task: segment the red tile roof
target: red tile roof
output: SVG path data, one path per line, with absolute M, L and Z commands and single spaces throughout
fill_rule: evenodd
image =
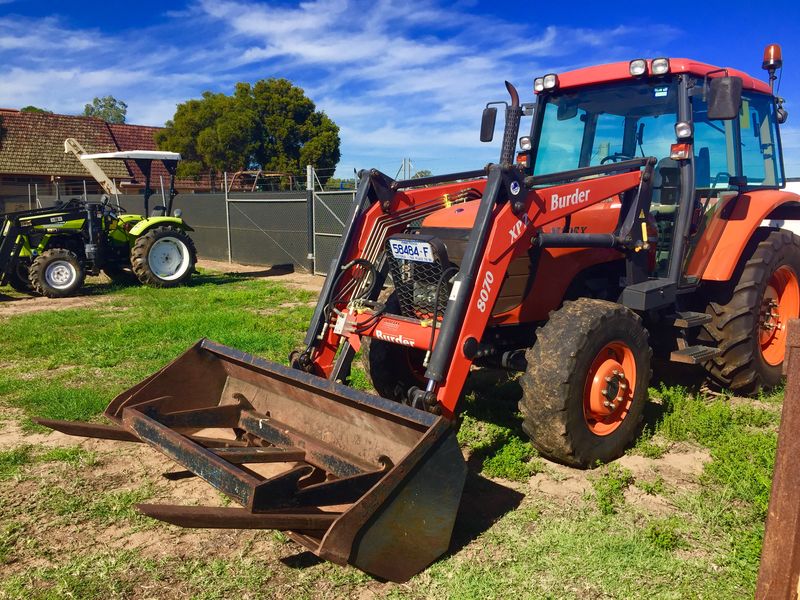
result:
M 66 138 L 73 137 L 89 152 L 110 152 L 118 149 L 106 123 L 99 118 L 1 110 L 0 115 L 0 174 L 87 177 L 88 173 L 78 159 L 71 153 L 65 153 L 63 143 Z M 118 179 L 131 179 L 131 174 L 122 161 L 98 161 L 109 176 Z
M 27 175 L 89 178 L 89 174 L 72 153 L 64 153 L 63 142 L 70 137 L 76 138 L 88 153 L 139 150 L 158 150 L 154 137 L 160 128 L 149 126 L 126 124 L 109 124 L 97 118 L 46 113 L 28 113 L 13 109 L 0 108 L 0 175 Z M 144 175 L 133 160 L 102 160 L 98 162 L 109 176 L 119 183 L 130 182 L 127 187 L 143 187 Z M 207 190 L 212 187 L 210 178 L 207 172 L 198 179 L 176 179 L 176 187 L 181 190 Z M 158 191 L 162 177 L 166 187 L 169 183 L 169 174 L 161 161 L 153 161 L 151 175 L 151 186 Z
M 158 150 L 154 136 L 161 129 L 157 127 L 126 124 L 108 124 L 111 135 L 119 151 L 144 150 Z M 159 176 L 163 178 L 166 187 L 169 181 L 169 174 L 161 161 L 153 161 L 151 168 L 151 184 L 155 189 L 160 186 Z M 133 175 L 136 184 L 144 185 L 145 177 L 134 160 L 126 160 L 127 167 Z

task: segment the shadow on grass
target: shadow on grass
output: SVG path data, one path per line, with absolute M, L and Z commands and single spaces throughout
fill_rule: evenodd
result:
M 462 415 L 466 415 L 480 422 L 497 428 L 496 435 L 490 436 L 491 440 L 472 446 L 468 462 L 470 469 L 476 472 L 480 472 L 486 459 L 495 455 L 513 436 L 523 440 L 529 439 L 522 429 L 522 421 L 518 406 L 522 391 L 516 375 L 505 370 L 481 369 L 473 372 L 467 382 L 464 395 L 460 403 Z
M 653 374 L 650 384 L 650 388 L 673 387 L 681 387 L 688 395 L 701 395 L 708 376 L 702 366 L 681 364 L 662 359 L 654 359 L 652 364 Z M 648 401 L 644 408 L 641 429 L 655 431 L 666 416 L 668 407 L 660 402 Z
M 224 273 L 216 272 L 207 272 L 195 273 L 182 287 L 192 288 L 207 285 L 226 285 L 239 282 L 287 275 L 295 272 L 294 266 L 290 264 L 276 265 L 257 271 L 236 271 Z M 133 273 L 126 272 L 117 276 L 110 282 L 87 282 L 74 297 L 99 297 L 111 294 L 124 289 L 141 287 L 142 285 Z M 38 295 L 15 291 L 10 288 L 0 288 L 0 303 L 39 298 Z
M 468 473 L 464 491 L 457 515 L 455 525 L 448 552 L 445 556 L 451 555 L 456 553 L 480 536 L 506 514 L 518 508 L 524 498 L 524 494 L 486 478 L 470 469 Z
M 467 474 L 464 490 L 457 514 L 448 551 L 437 560 L 443 560 L 459 552 L 489 529 L 506 514 L 518 508 L 524 498 L 524 494 L 483 477 L 470 469 Z M 309 551 L 302 551 L 278 560 L 289 568 L 301 570 L 316 566 L 324 561 Z

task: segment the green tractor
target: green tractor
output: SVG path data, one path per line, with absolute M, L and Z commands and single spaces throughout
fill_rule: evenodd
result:
M 114 280 L 128 275 L 130 271 L 145 285 L 157 287 L 173 287 L 186 282 L 194 271 L 197 250 L 187 232 L 194 230 L 181 218 L 181 210 L 172 210 L 175 193 L 174 182 L 179 153 L 148 151 L 134 151 L 88 154 L 73 140 L 66 140 L 65 147 L 74 152 L 107 192 L 117 195 L 118 189 L 94 161 L 98 159 L 133 159 L 145 175 L 144 201 L 145 215 L 127 214 L 121 205 L 111 203 L 105 194 L 100 202 L 72 199 L 53 208 L 42 208 L 0 215 L 0 285 L 7 284 L 17 290 L 52 297 L 70 296 L 81 288 L 87 274 L 97 275 L 101 270 Z M 153 193 L 150 183 L 151 164 L 156 160 L 161 161 L 171 176 L 166 206 L 156 206 L 150 215 L 149 200 Z

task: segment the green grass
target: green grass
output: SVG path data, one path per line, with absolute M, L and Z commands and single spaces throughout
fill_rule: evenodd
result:
M 61 516 L 69 517 L 73 520 L 90 519 L 106 524 L 126 521 L 136 523 L 145 522 L 141 514 L 136 511 L 134 505 L 150 498 L 155 491 L 151 483 L 145 483 L 134 489 L 111 491 L 99 494 L 79 477 L 65 485 L 45 485 L 40 492 L 41 503 L 49 513 Z
M 74 465 L 81 464 L 88 466 L 96 464 L 96 458 L 94 454 L 79 447 L 59 447 L 46 450 L 29 445 L 24 445 L 8 450 L 0 451 L 0 481 L 17 475 L 23 466 L 36 463 L 51 462 L 63 462 Z
M 458 434 L 459 443 L 469 451 L 471 464 L 485 475 L 517 481 L 525 481 L 532 475 L 543 471 L 545 466 L 521 429 L 521 417 L 517 408 L 520 391 L 516 381 L 507 380 L 498 385 L 491 374 L 485 379 L 479 379 L 461 401 L 463 406 Z
M 670 551 L 685 547 L 686 545 L 681 532 L 683 525 L 677 517 L 670 517 L 668 518 L 654 519 L 649 522 L 644 532 L 645 538 L 657 549 L 666 551 Z
M 682 388 L 661 388 L 657 393 L 663 402 L 664 416 L 657 426 L 657 432 L 670 440 L 695 442 L 707 448 L 712 460 L 705 465 L 701 481 L 704 485 L 700 492 L 687 495 L 680 500 L 683 506 L 699 515 L 704 526 L 727 542 L 727 551 L 720 561 L 737 567 L 736 578 L 753 585 L 757 573 L 769 497 L 777 443 L 777 426 L 779 418 L 777 412 L 749 405 L 735 405 L 726 396 L 709 399 L 689 395 Z
M 647 458 L 656 459 L 662 458 L 669 450 L 669 445 L 662 440 L 655 440 L 651 427 L 645 426 L 634 446 L 630 450 L 631 453 L 643 456 Z
M 459 547 L 405 585 L 380 584 L 356 570 L 312 561 L 304 568 L 290 567 L 238 544 L 239 531 L 210 555 L 207 548 L 190 552 L 178 541 L 164 555 L 141 550 L 47 550 L 46 537 L 86 529 L 140 529 L 146 524 L 132 506 L 153 496 L 160 498 L 167 484 L 128 482 L 119 490 L 119 480 L 105 474 L 102 485 L 92 485 L 96 456 L 78 447 L 48 448 L 28 444 L 0 451 L 0 598 L 235 597 L 298 598 L 380 596 L 399 598 L 740 598 L 753 596 L 771 480 L 782 391 L 762 395 L 754 402 L 693 396 L 677 386 L 651 391 L 659 399 L 647 429 L 630 452 L 643 457 L 647 470 L 633 472 L 615 463 L 587 472 L 547 466 L 526 439 L 517 407 L 520 391 L 515 379 L 479 372 L 462 399 L 459 439 L 471 469 L 526 494 L 523 504 L 493 518 Z M 312 309 L 299 303 L 315 299 L 315 293 L 295 291 L 273 282 L 202 273 L 189 287 L 163 291 L 137 287 L 108 288 L 97 306 L 0 318 L 0 355 L 7 357 L 0 380 L 1 405 L 21 409 L 30 429 L 30 418 L 96 419 L 113 396 L 152 373 L 204 336 L 284 364 L 289 351 L 301 344 Z M 675 483 L 658 465 L 685 450 L 702 450 L 710 458 L 699 479 Z M 295 547 L 284 534 L 266 532 L 260 539 L 277 556 L 290 555 Z M 556 497 L 539 491 L 541 483 L 578 490 Z M 350 381 L 361 390 L 369 388 L 364 372 L 356 364 Z M 173 528 L 153 527 L 160 536 Z M 493 497 L 478 499 L 491 506 Z
M 202 337 L 284 363 L 289 353 L 302 338 L 312 310 L 304 305 L 281 309 L 282 303 L 311 301 L 315 295 L 310 292 L 290 289 L 276 283 L 203 274 L 193 278 L 191 286 L 172 289 L 155 289 L 137 286 L 117 288 L 93 308 L 31 313 L 5 318 L 0 329 L 0 347 L 12 362 L 0 382 L 0 394 L 9 405 L 23 409 L 28 416 L 56 419 L 87 420 L 98 416 L 114 396 L 172 360 Z
M 620 466 L 616 463 L 610 463 L 593 475 L 590 480 L 594 491 L 593 498 L 602 515 L 614 515 L 624 503 L 624 492 L 634 481 L 633 475 L 631 471 Z
M 24 528 L 19 522 L 11 521 L 0 526 L 0 565 L 8 561 L 16 545 L 24 533 Z

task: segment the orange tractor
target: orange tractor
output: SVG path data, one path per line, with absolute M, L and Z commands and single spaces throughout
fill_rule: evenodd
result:
M 406 580 L 447 550 L 467 470 L 454 436 L 460 397 L 472 369 L 483 365 L 521 371 L 523 427 L 543 456 L 574 466 L 585 467 L 618 458 L 638 433 L 654 356 L 704 366 L 713 382 L 744 394 L 780 383 L 788 320 L 800 315 L 800 239 L 781 225 L 800 218 L 800 196 L 785 192 L 779 126 L 788 116 L 771 88 L 781 63 L 779 47 L 770 45 L 764 59 L 769 85 L 740 72 L 684 59 L 641 59 L 543 76 L 535 80 L 536 103 L 523 105 L 510 84 L 500 162 L 479 170 L 398 182 L 375 170 L 363 172 L 338 255 L 332 262 L 302 349 L 292 355 L 288 368 L 203 340 L 159 372 L 117 397 L 105 412 L 114 425 L 43 421 L 67 433 L 149 443 L 238 502 L 242 508 L 143 505 L 139 508 L 155 518 L 185 526 L 282 529 L 319 556 L 392 580 Z M 378 397 L 346 386 L 352 362 L 359 352 Z M 487 104 L 480 132 L 484 142 L 492 139 L 497 109 Z M 530 134 L 517 141 L 521 118 L 532 115 Z

